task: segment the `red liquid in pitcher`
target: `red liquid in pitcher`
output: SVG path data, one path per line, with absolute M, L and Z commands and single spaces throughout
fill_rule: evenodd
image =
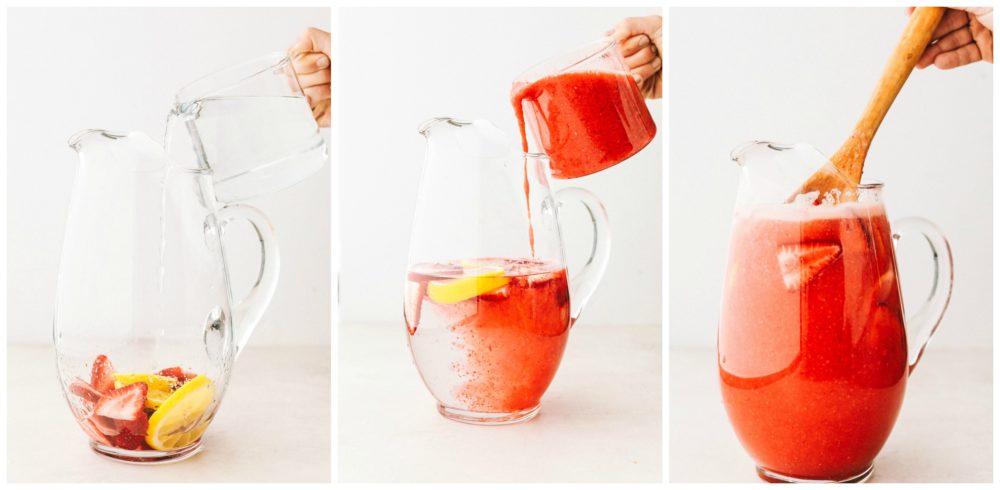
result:
M 415 362 L 425 383 L 434 396 L 445 406 L 479 412 L 515 412 L 536 407 L 552 380 L 560 363 L 569 333 L 570 309 L 566 268 L 540 260 L 486 258 L 473 261 L 458 261 L 434 264 L 419 264 L 410 268 L 406 289 L 405 315 L 409 332 L 409 341 Z
M 550 160 L 553 176 L 561 179 L 576 178 L 597 172 L 627 159 L 645 147 L 655 136 L 656 128 L 637 85 L 629 74 L 606 72 L 569 72 L 542 78 L 530 84 L 515 84 L 512 95 L 512 101 L 518 120 L 521 133 L 523 151 L 528 152 L 526 120 Z
M 888 223 L 882 205 L 853 203 L 830 208 L 777 206 L 738 216 L 734 222 L 718 343 L 722 392 L 727 413 L 743 446 L 761 468 L 787 476 L 805 479 L 847 479 L 866 471 L 888 437 L 901 406 L 908 369 L 903 314 Z

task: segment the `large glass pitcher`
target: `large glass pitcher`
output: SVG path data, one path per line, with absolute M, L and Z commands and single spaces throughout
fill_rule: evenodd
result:
M 909 375 L 944 314 L 952 289 L 952 263 L 949 243 L 933 224 L 923 219 L 909 218 L 889 223 L 884 206 L 882 183 L 868 183 L 855 187 L 842 177 L 843 184 L 822 197 L 811 193 L 791 198 L 800 184 L 821 167 L 831 175 L 841 175 L 823 156 L 809 146 L 754 142 L 733 151 L 742 172 L 733 225 L 718 336 L 718 364 L 724 404 L 739 440 L 758 466 L 758 476 L 767 481 L 804 482 L 827 481 L 858 482 L 870 477 L 874 460 L 890 434 L 900 408 Z M 893 242 L 912 237 L 930 246 L 935 280 L 925 302 L 910 317 L 904 314 Z
M 69 145 L 78 152 L 79 165 L 68 218 L 58 279 L 54 335 L 60 381 L 70 408 L 96 452 L 123 461 L 145 463 L 179 460 L 194 453 L 222 400 L 235 358 L 260 318 L 274 293 L 278 271 L 276 243 L 268 220 L 258 210 L 241 204 L 217 207 L 210 170 L 182 168 L 169 162 L 162 147 L 142 134 L 88 130 L 73 137 Z M 262 262 L 257 281 L 243 301 L 233 302 L 221 236 L 229 222 L 246 219 L 259 235 Z
M 552 194 L 547 183 L 547 162 L 544 156 L 516 152 L 510 138 L 486 121 L 465 122 L 450 118 L 435 118 L 420 126 L 428 145 L 411 239 L 404 311 L 410 349 L 423 381 L 438 402 L 439 413 L 453 420 L 482 424 L 503 424 L 527 420 L 537 415 L 541 398 L 551 382 L 560 363 L 570 329 L 602 277 L 609 254 L 607 215 L 600 201 L 586 190 L 571 188 Z M 592 220 L 594 237 L 586 265 L 573 277 L 568 276 L 559 224 L 560 205 L 571 202 L 581 202 Z

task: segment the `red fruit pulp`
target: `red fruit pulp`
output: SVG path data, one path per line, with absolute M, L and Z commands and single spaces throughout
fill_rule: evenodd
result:
M 488 259 L 475 259 L 477 264 L 503 268 L 510 281 L 502 287 L 453 304 L 438 304 L 426 295 L 428 281 L 452 281 L 457 275 L 446 271 L 462 271 L 460 264 L 421 264 L 414 266 L 408 276 L 407 294 L 423 294 L 420 302 L 407 301 L 405 314 L 409 324 L 410 343 L 416 363 L 430 391 L 440 400 L 454 398 L 464 406 L 458 408 L 481 412 L 506 413 L 535 408 L 554 377 L 566 345 L 570 323 L 570 306 L 566 270 L 560 266 L 538 260 Z M 449 362 L 439 351 L 433 350 L 438 339 L 434 329 L 447 329 L 453 347 L 463 352 L 464 362 L 450 365 L 447 383 L 426 374 L 439 368 L 429 365 Z M 417 318 L 417 307 L 422 310 Z
M 105 393 L 115 388 L 113 374 L 116 370 L 106 355 L 101 354 L 96 357 L 92 365 L 91 372 L 91 386 L 100 393 Z
M 530 124 L 539 144 L 549 156 L 553 177 L 563 179 L 580 177 L 600 171 L 625 160 L 644 148 L 655 137 L 656 127 L 635 81 L 627 73 L 580 71 L 562 73 L 542 78 L 529 84 L 515 84 L 511 95 L 521 134 L 523 151 L 529 151 L 525 123 Z
M 195 373 L 185 371 L 180 367 L 174 367 L 166 368 L 158 372 L 157 374 L 163 376 L 172 377 L 176 379 L 181 382 L 181 384 L 190 380 L 197 376 Z
M 725 407 L 741 443 L 762 469 L 801 479 L 847 479 L 866 471 L 888 437 L 901 406 L 908 371 L 906 338 L 895 261 L 888 224 L 882 205 L 853 203 L 825 209 L 777 208 L 735 218 L 718 340 L 718 364 Z M 800 266 L 790 263 L 789 249 L 799 251 Z

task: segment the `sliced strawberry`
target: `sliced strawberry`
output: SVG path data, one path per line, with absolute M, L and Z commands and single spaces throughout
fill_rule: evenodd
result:
M 121 449 L 134 450 L 140 450 L 145 449 L 145 431 L 141 432 L 137 434 L 133 433 L 128 429 L 123 429 L 120 434 L 112 439 L 112 445 Z
M 68 388 L 69 392 L 82 399 L 86 403 L 92 404 L 98 401 L 102 397 L 101 393 L 94 389 L 91 385 L 79 378 L 75 378 L 70 384 Z
M 184 370 L 180 367 L 169 367 L 158 372 L 157 374 L 163 376 L 172 377 L 183 383 L 190 380 L 197 376 L 195 373 L 188 372 Z
M 114 379 L 113 375 L 115 371 L 113 366 L 106 355 L 101 354 L 97 356 L 92 365 L 91 382 L 91 386 L 100 393 L 106 393 L 114 389 Z
M 100 433 L 106 436 L 111 437 L 117 436 L 121 431 L 119 424 L 115 419 L 113 419 L 95 414 L 92 414 L 89 419 L 91 423 Z
M 148 415 L 143 411 L 135 420 L 127 421 L 117 421 L 118 426 L 122 432 L 127 431 L 131 432 L 133 434 L 140 434 L 145 435 L 148 428 Z
M 795 291 L 812 280 L 821 273 L 824 268 L 836 260 L 841 254 L 841 248 L 839 244 L 823 243 L 806 243 L 783 246 L 777 256 L 784 284 L 787 290 Z
M 147 433 L 148 427 L 148 417 L 143 411 L 136 420 L 130 421 L 117 421 L 117 425 L 120 430 L 119 434 L 111 439 L 114 446 L 119 448 L 140 450 L 145 448 L 144 439 Z
M 79 423 L 87 435 L 95 442 L 108 446 L 112 445 L 111 441 L 100 432 L 91 420 L 87 419 L 79 420 Z
M 137 382 L 112 391 L 104 395 L 96 404 L 94 414 L 100 416 L 122 421 L 135 421 L 141 416 L 145 416 L 143 410 L 148 388 L 144 382 Z
M 419 325 L 422 304 L 427 292 L 427 281 L 420 281 L 418 282 L 408 282 L 406 286 L 406 302 L 404 305 L 404 318 L 406 322 L 409 334 L 414 335 Z

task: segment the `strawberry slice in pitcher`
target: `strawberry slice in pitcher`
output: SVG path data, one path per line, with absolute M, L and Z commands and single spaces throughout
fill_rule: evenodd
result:
M 157 374 L 161 376 L 165 376 L 174 378 L 183 383 L 192 379 L 197 376 L 195 373 L 188 372 L 184 370 L 178 366 L 174 366 L 176 367 L 171 367 L 160 370 Z
M 80 398 L 84 405 L 88 410 L 92 409 L 94 405 L 102 396 L 100 392 L 94 389 L 91 385 L 79 378 L 75 378 L 70 384 L 68 388 L 70 393 Z
M 91 386 L 100 393 L 106 393 L 114 389 L 114 380 L 113 375 L 115 371 L 113 366 L 107 356 L 101 354 L 96 357 L 92 365 L 91 378 Z
M 837 244 L 817 242 L 782 246 L 777 257 L 784 287 L 789 291 L 796 291 L 808 283 L 821 273 L 823 269 L 839 258 L 841 254 L 841 247 Z
M 89 419 L 84 419 L 78 421 L 86 434 L 95 442 L 108 446 L 113 445 L 111 441 L 100 431 L 93 421 Z
M 134 383 L 111 391 L 99 399 L 95 407 L 94 414 L 112 419 L 126 421 L 135 421 L 140 415 L 144 415 L 143 409 L 148 388 L 145 383 Z

